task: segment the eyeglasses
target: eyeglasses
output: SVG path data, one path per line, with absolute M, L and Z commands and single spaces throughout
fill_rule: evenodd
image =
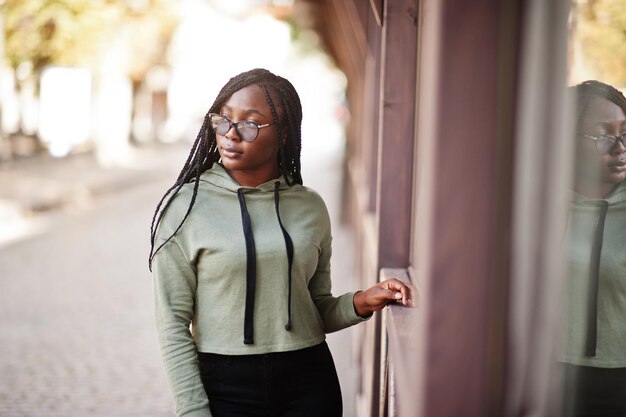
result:
M 622 143 L 626 148 L 626 131 L 616 135 L 612 135 L 602 134 L 597 136 L 585 135 L 583 136 L 588 139 L 594 140 L 596 148 L 599 154 L 604 155 L 609 154 L 618 141 Z
M 235 128 L 240 138 L 248 143 L 254 141 L 257 137 L 260 129 L 271 125 L 271 123 L 265 124 L 259 124 L 255 122 L 245 120 L 237 122 L 233 122 L 226 117 L 215 113 L 210 113 L 209 116 L 212 128 L 213 128 L 217 135 L 223 136 L 227 134 L 231 127 Z

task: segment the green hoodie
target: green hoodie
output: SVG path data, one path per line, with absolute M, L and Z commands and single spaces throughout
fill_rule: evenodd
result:
M 330 276 L 331 232 L 329 217 L 324 202 L 317 193 L 301 185 L 288 185 L 282 177 L 254 187 L 239 186 L 221 165 L 216 164 L 201 175 L 195 205 L 182 227 L 154 256 L 153 265 L 156 323 L 166 373 L 175 398 L 177 414 L 181 416 L 210 416 L 207 397 L 200 379 L 196 351 L 230 355 L 258 354 L 296 350 L 322 343 L 327 333 L 339 330 L 364 320 L 356 315 L 353 304 L 354 292 L 336 298 L 332 296 Z M 184 217 L 192 197 L 193 183 L 184 186 L 167 209 L 158 228 L 156 247 L 165 241 L 176 229 Z M 293 242 L 293 263 L 289 280 L 288 239 Z M 244 237 L 245 211 L 249 216 L 252 234 Z M 244 321 L 249 321 L 248 340 L 244 343 Z M 256 284 L 250 291 L 250 279 Z M 285 329 L 290 320 L 291 330 Z
M 607 368 L 626 367 L 626 183 L 622 183 L 606 199 L 590 199 L 578 194 L 573 195 L 569 224 L 568 251 L 569 269 L 567 310 L 565 319 L 566 327 L 563 362 L 578 365 Z

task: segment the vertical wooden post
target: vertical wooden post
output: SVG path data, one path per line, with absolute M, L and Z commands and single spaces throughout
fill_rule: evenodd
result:
M 378 143 L 378 168 L 376 214 L 376 228 L 378 233 L 377 269 L 383 267 L 408 267 L 410 250 L 411 216 L 412 205 L 415 104 L 417 54 L 418 0 L 385 0 L 384 4 L 381 48 L 380 81 L 380 95 Z M 382 381 L 381 369 L 375 365 L 371 390 L 371 417 L 383 415 L 385 410 L 379 406 L 385 399 L 380 397 Z M 376 315 L 376 337 L 369 343 L 374 343 L 374 356 L 372 364 L 381 364 L 381 355 L 387 355 L 381 349 L 381 317 Z
M 392 267 L 407 267 L 409 263 L 410 243 L 410 231 L 412 196 L 415 111 L 416 100 L 417 32 L 418 7 L 417 0 L 386 0 L 384 10 L 381 64 L 380 120 L 378 136 L 379 165 L 377 211 L 377 226 L 379 238 L 379 246 L 378 250 L 379 266 Z

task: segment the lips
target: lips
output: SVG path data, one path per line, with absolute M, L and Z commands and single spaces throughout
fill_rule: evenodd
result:
M 613 171 L 619 172 L 626 171 L 626 160 L 617 160 L 616 162 L 609 164 L 608 163 L 608 168 Z
M 222 146 L 221 148 L 222 152 L 222 157 L 236 158 L 240 157 L 243 153 L 242 151 L 235 147 L 226 147 Z

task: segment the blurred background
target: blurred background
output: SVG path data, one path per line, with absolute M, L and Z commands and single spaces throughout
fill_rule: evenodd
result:
M 157 201 L 175 180 L 204 117 L 220 87 L 235 73 L 262 66 L 292 81 L 303 102 L 303 182 L 321 193 L 329 207 L 334 226 L 334 292 L 338 294 L 376 282 L 380 266 L 416 267 L 417 254 L 396 264 L 384 262 L 384 211 L 379 202 L 386 189 L 394 192 L 393 181 L 385 181 L 385 169 L 403 180 L 416 174 L 384 159 L 382 122 L 393 123 L 383 113 L 396 102 L 385 100 L 384 20 L 388 9 L 403 8 L 418 28 L 434 27 L 446 36 L 464 33 L 460 26 L 429 26 L 441 13 L 433 1 L 177 0 L 0 0 L 0 417 L 173 416 L 173 404 L 166 385 L 153 327 L 151 279 L 147 269 L 149 226 Z M 551 30 L 543 32 L 548 55 L 565 56 L 564 85 L 595 78 L 626 89 L 626 0 L 574 0 L 556 14 L 536 17 L 531 12 L 533 1 L 518 1 L 518 24 L 566 17 L 564 51 L 550 49 Z M 372 319 L 372 331 L 349 330 L 330 337 L 343 388 L 345 416 L 367 415 L 387 414 L 385 361 L 386 332 Z M 412 252 L 419 253 L 420 224 L 417 180 L 407 188 L 413 199 L 407 209 L 410 220 L 398 225 L 410 234 Z M 499 4 L 496 22 L 510 22 L 510 10 L 495 1 L 467 7 L 468 16 L 491 16 L 489 10 Z M 425 82 L 421 91 L 407 83 L 413 103 L 406 112 L 412 129 L 422 121 L 414 105 L 435 84 Z M 413 135 L 427 137 L 427 130 L 411 130 L 409 169 L 423 160 Z M 432 58 L 425 30 L 421 62 L 424 78 Z M 407 53 L 407 61 L 395 61 L 396 67 L 415 65 L 416 57 Z M 492 78 L 507 83 L 506 65 Z M 481 134 L 466 133 L 466 143 L 483 140 Z M 510 27 L 520 39 L 533 29 Z M 474 56 L 463 61 L 460 70 L 473 68 Z M 455 94 L 462 106 L 475 99 Z M 377 243 L 374 252 L 366 245 L 372 235 Z M 511 51 L 523 56 L 522 40 Z M 460 92 L 473 82 L 467 75 Z M 388 67 L 389 80 L 396 74 Z

